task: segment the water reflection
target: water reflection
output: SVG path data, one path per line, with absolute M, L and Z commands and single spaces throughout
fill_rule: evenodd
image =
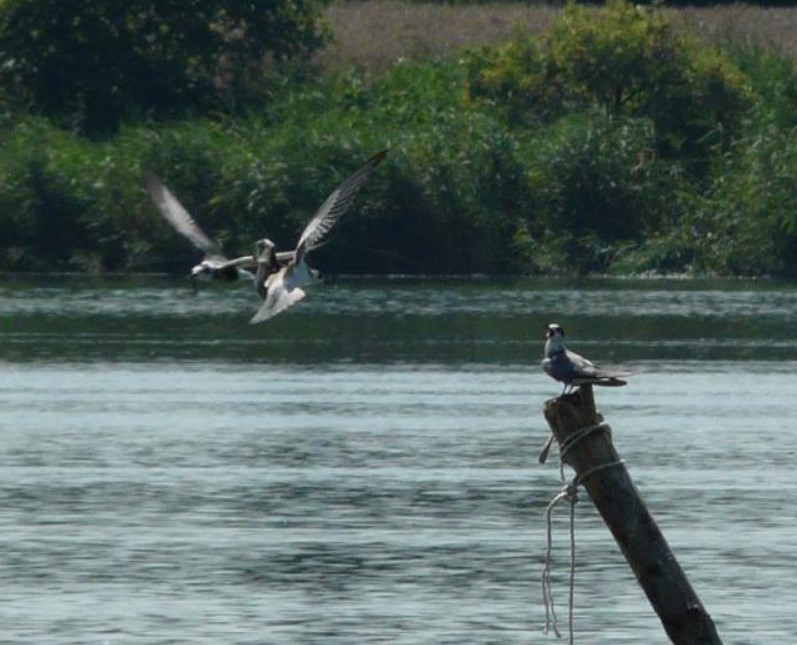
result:
M 542 331 L 549 321 L 562 322 L 574 347 L 605 361 L 672 359 L 717 360 L 797 360 L 794 314 L 797 309 L 797 286 L 754 282 L 616 281 L 597 280 L 580 283 L 578 291 L 567 281 L 405 281 L 349 280 L 318 288 L 300 306 L 264 325 L 250 326 L 246 322 L 257 304 L 248 286 L 208 288 L 195 295 L 180 281 L 163 278 L 76 279 L 62 279 L 7 282 L 0 287 L 0 330 L 4 341 L 0 356 L 10 360 L 214 360 L 275 363 L 352 362 L 442 362 L 507 364 L 534 361 L 539 357 Z
M 181 281 L 163 279 L 49 280 L 0 283 L 0 430 L 4 442 L 0 462 L 0 603 L 7 642 L 254 643 L 540 643 L 543 618 L 539 577 L 545 542 L 543 512 L 560 485 L 556 464 L 537 465 L 536 454 L 546 436 L 540 405 L 561 389 L 538 369 L 544 325 L 554 318 L 566 326 L 574 347 L 593 357 L 632 364 L 637 373 L 628 387 L 598 393 L 600 407 L 613 427 L 615 444 L 726 643 L 791 644 L 797 631 L 797 599 L 792 582 L 797 546 L 790 501 L 797 490 L 796 450 L 786 434 L 794 419 L 789 394 L 797 388 L 797 333 L 793 325 L 794 287 L 759 283 L 624 282 L 536 282 L 342 281 L 312 293 L 300 306 L 262 326 L 246 325 L 254 305 L 249 289 L 211 290 L 193 297 Z M 601 521 L 584 498 L 577 508 L 577 643 L 667 643 L 663 630 Z M 565 511 L 555 519 L 554 590 L 561 611 L 566 600 L 568 533 Z

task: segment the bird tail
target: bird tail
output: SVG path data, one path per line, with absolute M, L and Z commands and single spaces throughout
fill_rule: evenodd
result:
M 618 387 L 626 385 L 627 381 L 613 376 L 611 377 L 605 377 L 595 380 L 592 384 L 597 386 Z

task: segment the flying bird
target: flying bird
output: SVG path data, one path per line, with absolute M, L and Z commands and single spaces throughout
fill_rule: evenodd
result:
M 144 175 L 147 191 L 162 215 L 173 228 L 184 237 L 198 250 L 204 254 L 202 261 L 192 268 L 190 275 L 192 279 L 200 279 L 210 281 L 232 282 L 242 278 L 254 280 L 257 263 L 254 255 L 247 255 L 229 260 L 222 251 L 220 245 L 203 231 L 189 213 L 171 192 L 151 171 L 147 170 Z M 286 263 L 292 259 L 293 253 L 280 253 L 275 255 L 274 261 Z
M 582 356 L 567 349 L 564 343 L 564 330 L 560 325 L 553 323 L 548 325 L 546 333 L 546 340 L 542 368 L 551 378 L 564 383 L 563 394 L 569 389 L 586 384 L 605 386 L 622 386 L 627 384 L 623 377 L 631 376 L 631 373 L 604 369 Z
M 321 244 L 325 236 L 352 204 L 360 188 L 375 167 L 379 165 L 388 153 L 385 149 L 369 159 L 330 194 L 307 224 L 299 239 L 294 251 L 290 253 L 291 259 L 282 267 L 281 253 L 276 253 L 274 243 L 265 237 L 255 243 L 254 255 L 256 263 L 255 288 L 264 302 L 250 321 L 251 325 L 271 318 L 303 299 L 306 294 L 303 287 L 317 280 L 319 274 L 306 263 L 306 255 Z

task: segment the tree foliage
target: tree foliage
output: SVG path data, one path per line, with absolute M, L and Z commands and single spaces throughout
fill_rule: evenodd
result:
M 197 259 L 195 250 L 165 224 L 143 188 L 142 169 L 152 168 L 229 254 L 243 254 L 265 233 L 281 248 L 291 248 L 309 217 L 335 185 L 373 152 L 389 146 L 390 156 L 369 181 L 351 212 L 336 228 L 334 239 L 314 256 L 319 269 L 333 273 L 585 273 L 685 272 L 796 277 L 797 268 L 797 67 L 794 62 L 761 50 L 735 45 L 725 49 L 717 69 L 733 70 L 743 102 L 725 134 L 729 139 L 668 147 L 659 118 L 630 98 L 615 104 L 611 92 L 587 91 L 576 76 L 553 94 L 548 113 L 530 109 L 516 92 L 474 95 L 473 72 L 486 61 L 502 61 L 506 48 L 418 62 L 402 61 L 377 74 L 351 69 L 315 78 L 280 76 L 281 86 L 269 103 L 238 118 L 199 118 L 124 123 L 116 136 L 95 141 L 55 126 L 51 120 L 24 113 L 0 120 L 0 266 L 3 270 L 182 271 Z M 703 102 L 682 103 L 678 119 L 699 124 Z M 609 65 L 590 87 L 624 76 Z M 705 61 L 720 56 L 713 50 L 697 56 Z
M 310 55 L 326 41 L 327 31 L 319 16 L 324 0 L 89 0 L 6 0 L 0 4 L 0 82 L 7 91 L 26 98 L 32 106 L 46 114 L 73 121 L 83 132 L 96 133 L 114 132 L 122 118 L 133 115 L 180 115 L 192 108 L 229 107 L 262 96 L 269 62 Z
M 614 115 L 650 119 L 654 125 L 658 151 L 669 156 L 688 154 L 702 156 L 712 145 L 727 145 L 738 132 L 746 109 L 752 104 L 747 78 L 717 51 L 677 33 L 667 13 L 659 7 L 642 7 L 623 0 L 611 0 L 605 8 L 585 7 L 571 3 L 549 32 L 540 38 L 521 37 L 500 48 L 486 49 L 472 60 L 469 90 L 474 97 L 483 97 L 506 103 L 514 120 L 536 119 L 550 122 L 568 112 L 599 107 Z

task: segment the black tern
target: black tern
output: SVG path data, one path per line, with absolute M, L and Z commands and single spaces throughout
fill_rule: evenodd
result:
M 584 357 L 567 349 L 564 343 L 564 330 L 560 325 L 553 323 L 548 325 L 546 333 L 546 340 L 542 368 L 551 378 L 564 383 L 563 393 L 569 389 L 586 384 L 605 386 L 622 386 L 627 384 L 621 377 L 631 376 L 631 373 L 611 370 L 601 368 Z
M 305 256 L 320 245 L 324 237 L 351 205 L 359 190 L 374 168 L 380 164 L 387 154 L 387 150 L 383 150 L 369 159 L 356 171 L 339 185 L 327 198 L 308 223 L 301 235 L 291 259 L 281 268 L 280 254 L 274 252 L 275 244 L 268 239 L 262 239 L 255 243 L 255 255 L 257 266 L 255 285 L 258 293 L 264 302 L 249 323 L 254 324 L 268 320 L 301 300 L 307 293 L 301 288 L 317 280 L 318 273 L 307 265 Z
M 254 280 L 258 263 L 253 255 L 242 256 L 234 259 L 228 259 L 222 252 L 220 245 L 203 231 L 184 207 L 171 192 L 150 170 L 144 172 L 147 191 L 162 215 L 176 231 L 186 238 L 198 250 L 204 253 L 203 260 L 192 268 L 190 277 L 212 281 L 231 282 L 243 278 Z M 293 253 L 274 254 L 274 262 L 288 263 L 292 258 Z

